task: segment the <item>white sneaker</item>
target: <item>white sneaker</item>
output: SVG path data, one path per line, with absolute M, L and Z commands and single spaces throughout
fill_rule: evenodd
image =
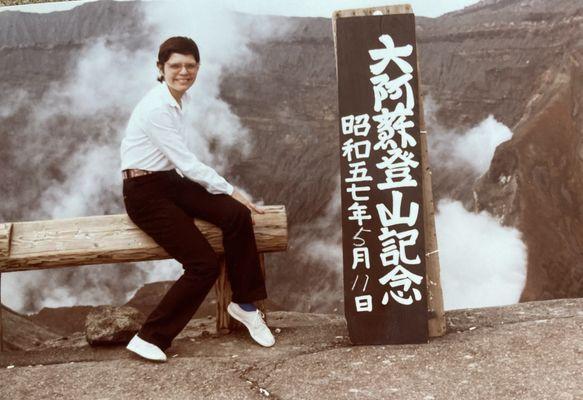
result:
M 265 347 L 272 347 L 275 343 L 275 339 L 271 332 L 264 322 L 264 315 L 260 310 L 250 311 L 246 311 L 239 306 L 238 304 L 231 302 L 227 308 L 228 313 L 234 318 L 246 326 L 252 338 L 259 344 Z
M 157 346 L 142 339 L 136 334 L 130 341 L 126 347 L 129 350 L 148 360 L 165 362 L 167 359 L 166 354 Z

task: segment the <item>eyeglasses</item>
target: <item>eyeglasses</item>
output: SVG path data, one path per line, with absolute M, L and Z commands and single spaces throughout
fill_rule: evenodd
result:
M 197 64 L 192 63 L 188 63 L 184 64 L 180 63 L 167 63 L 168 67 L 171 71 L 177 72 L 182 70 L 182 68 L 187 68 L 185 69 L 189 72 L 193 72 L 197 70 L 200 66 L 200 63 L 195 63 Z

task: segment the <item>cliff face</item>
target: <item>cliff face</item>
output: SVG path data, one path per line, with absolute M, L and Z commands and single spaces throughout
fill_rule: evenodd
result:
M 0 13 L 0 50 L 2 54 L 0 61 L 0 69 L 2 76 L 2 89 L 20 87 L 30 90 L 36 88 L 40 91 L 47 88 L 49 82 L 61 80 L 76 59 L 77 51 L 97 37 L 108 35 L 120 41 L 128 40 L 138 42 L 141 24 L 139 2 L 101 2 L 93 7 L 78 7 L 66 12 L 35 14 L 9 11 Z
M 434 19 L 418 18 L 417 25 L 422 91 L 433 98 L 439 107 L 433 119 L 439 126 L 459 130 L 476 124 L 491 114 L 514 131 L 513 139 L 499 146 L 488 172 L 477 179 L 466 171 L 451 171 L 440 169 L 440 160 L 434 160 L 434 192 L 437 199 L 448 197 L 460 200 L 471 210 L 487 210 L 504 223 L 520 229 L 528 249 L 528 275 L 522 300 L 583 296 L 583 231 L 580 224 L 582 199 L 583 123 L 580 110 L 583 99 L 581 87 L 583 36 L 583 4 L 579 1 L 548 2 L 532 1 L 485 1 L 463 10 Z M 321 214 L 337 174 L 337 153 L 334 55 L 329 20 L 315 19 L 294 19 L 291 31 L 286 37 L 256 48 L 259 56 L 250 69 L 253 73 L 228 77 L 224 85 L 224 95 L 263 144 L 255 159 L 248 162 L 248 171 L 263 171 L 266 178 L 274 168 L 288 185 L 258 190 L 288 199 L 292 223 L 305 223 Z M 273 132 L 293 132 L 293 136 L 285 134 L 285 147 L 274 137 Z M 325 237 L 331 232 L 314 229 L 310 239 Z M 233 96 L 230 88 L 243 86 L 247 89 Z M 260 154 L 279 154 L 271 160 L 262 158 Z M 249 109 L 259 99 L 265 102 Z M 287 282 L 295 278 L 284 273 Z M 294 258 L 286 263 L 297 265 Z M 279 87 L 291 88 L 283 92 Z
M 528 270 L 526 286 L 522 295 L 523 300 L 581 296 L 583 292 L 582 227 L 583 173 L 583 120 L 580 112 L 583 99 L 581 81 L 583 70 L 583 4 L 579 1 L 562 1 L 558 3 L 539 1 L 484 1 L 466 9 L 434 20 L 426 20 L 418 26 L 424 89 L 437 99 L 441 107 L 437 117 L 444 125 L 453 126 L 473 124 L 490 114 L 508 125 L 514 133 L 513 139 L 499 146 L 489 169 L 477 182 L 468 184 L 463 192 L 473 192 L 472 200 L 460 195 L 468 206 L 478 210 L 488 210 L 505 223 L 520 228 L 528 248 Z M 438 194 L 442 181 L 445 187 L 450 176 L 438 176 L 436 180 Z
M 580 111 L 583 100 L 581 82 L 583 71 L 579 66 L 583 58 L 578 54 L 579 61 L 571 61 L 561 68 L 557 68 L 553 90 L 542 94 L 533 106 L 537 111 L 528 110 L 516 127 L 514 139 L 499 148 L 489 170 L 476 185 L 476 208 L 489 210 L 520 229 L 528 246 L 528 272 L 526 286 L 521 297 L 525 300 L 580 296 L 583 284 L 583 275 L 581 246 L 583 242 L 583 202 L 583 156 L 581 143 L 583 136 L 583 122 Z
M 435 119 L 441 126 L 460 128 L 471 126 L 491 114 L 511 128 L 515 136 L 498 148 L 488 171 L 478 179 L 433 168 L 436 198 L 449 197 L 462 200 L 469 209 L 490 211 L 506 224 L 517 226 L 523 233 L 529 252 L 527 285 L 522 299 L 583 296 L 583 232 L 580 224 L 583 189 L 581 180 L 582 144 L 581 98 L 583 3 L 573 0 L 550 2 L 535 0 L 511 1 L 483 1 L 472 7 L 434 19 L 417 18 L 422 93 L 431 95 L 439 106 Z M 290 249 L 286 254 L 269 257 L 270 294 L 274 301 L 304 310 L 319 310 L 315 300 L 325 292 L 341 290 L 338 272 L 329 268 L 330 262 L 306 257 L 306 243 L 324 238 L 334 242 L 334 214 L 326 207 L 333 199 L 338 172 L 337 127 L 337 93 L 331 21 L 327 19 L 240 16 L 257 24 L 286 25 L 286 34 L 253 43 L 254 58 L 242 68 L 228 70 L 222 78 L 221 97 L 226 100 L 252 134 L 253 149 L 246 159 L 232 151 L 229 178 L 270 203 L 284 203 L 288 209 L 290 226 Z M 0 12 L 0 86 L 3 96 L 15 97 L 21 88 L 30 96 L 40 96 L 52 82 L 61 80 L 79 57 L 83 46 L 103 36 L 130 48 L 147 43 L 149 34 L 144 31 L 139 3 L 100 2 L 83 5 L 69 12 L 37 15 Z M 20 132 L 34 107 L 26 105 L 0 122 L 2 184 L 19 188 L 5 193 L 0 212 L 5 220 L 23 220 L 40 204 L 39 194 L 50 185 L 65 178 L 60 167 L 81 144 L 74 135 L 80 130 L 95 133 L 104 142 L 114 142 L 116 134 L 91 121 L 64 117 L 50 121 L 34 134 L 39 154 L 46 154 L 41 169 L 34 159 L 19 155 Z M 124 211 L 119 195 L 108 194 L 105 213 Z M 128 117 L 125 109 L 110 117 L 121 121 Z M 50 147 L 58 138 L 59 148 Z
M 458 127 L 462 124 L 473 124 L 491 114 L 513 129 L 527 111 L 528 104 L 536 95 L 546 91 L 544 73 L 554 75 L 554 68 L 563 65 L 582 44 L 581 28 L 583 21 L 583 7 L 578 0 L 565 0 L 553 3 L 540 0 L 500 0 L 496 1 L 482 1 L 461 11 L 448 14 L 436 19 L 421 19 L 418 28 L 418 40 L 420 45 L 421 67 L 425 89 L 438 99 L 442 107 L 439 114 L 441 122 L 452 127 Z

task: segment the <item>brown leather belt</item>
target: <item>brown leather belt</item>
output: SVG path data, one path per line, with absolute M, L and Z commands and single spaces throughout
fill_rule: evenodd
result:
M 155 171 L 142 170 L 138 169 L 126 169 L 122 171 L 123 180 L 124 179 L 125 179 L 146 175 L 151 174 L 155 172 Z

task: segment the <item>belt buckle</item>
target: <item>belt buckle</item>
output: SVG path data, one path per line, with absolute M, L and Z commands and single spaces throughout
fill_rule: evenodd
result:
M 137 176 L 141 176 L 140 175 L 138 172 L 139 170 L 132 169 L 128 169 L 121 172 L 124 179 L 130 179 Z
M 145 170 L 137 169 L 127 169 L 122 171 L 122 175 L 124 179 L 134 178 L 136 177 L 148 175 L 154 173 L 154 171 Z

